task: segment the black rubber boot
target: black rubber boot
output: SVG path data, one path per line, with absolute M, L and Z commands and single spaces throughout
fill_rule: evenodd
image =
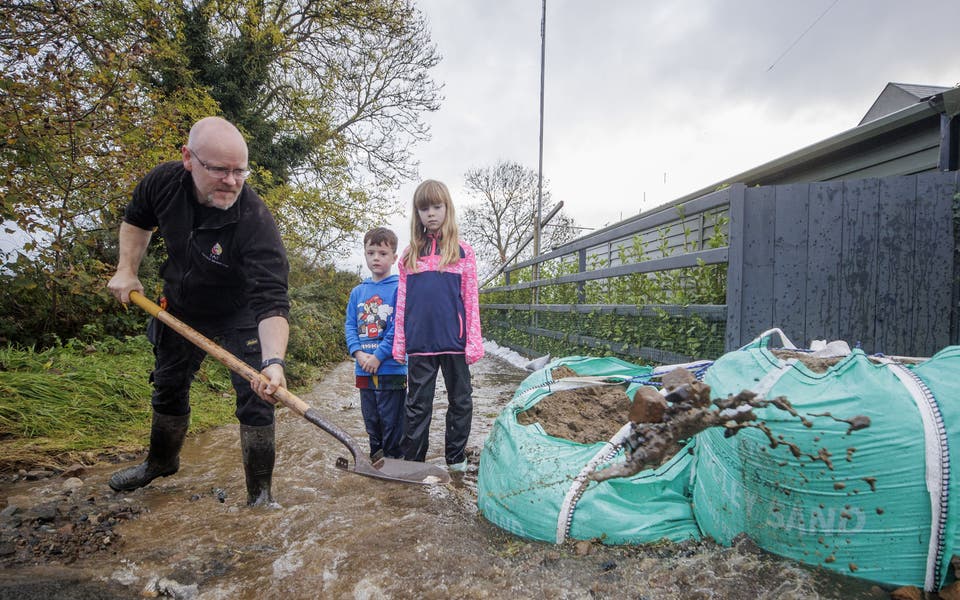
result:
M 156 478 L 168 476 L 177 472 L 179 468 L 179 456 L 189 425 L 190 415 L 176 416 L 165 415 L 154 412 L 151 430 L 150 446 L 146 460 L 139 465 L 121 470 L 113 474 L 109 481 L 109 486 L 115 491 L 130 491 L 147 485 Z
M 271 483 L 275 460 L 275 425 L 259 426 L 250 426 L 241 424 L 240 428 L 242 453 L 247 491 L 247 505 L 252 506 L 270 505 L 273 501 L 271 491 Z

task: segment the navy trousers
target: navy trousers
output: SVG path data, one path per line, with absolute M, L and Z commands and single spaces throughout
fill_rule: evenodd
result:
M 153 386 L 152 405 L 155 412 L 170 416 L 182 416 L 190 413 L 189 390 L 195 375 L 206 355 L 204 351 L 153 317 L 148 324 L 147 336 L 153 345 L 155 364 L 150 377 Z M 222 326 L 212 327 L 207 324 L 194 322 L 189 325 L 259 371 L 261 362 L 261 351 L 257 327 L 227 328 Z M 236 417 L 241 424 L 252 426 L 264 426 L 274 423 L 274 406 L 258 397 L 246 379 L 232 372 L 231 379 L 236 395 Z
M 383 456 L 390 458 L 403 458 L 401 443 L 403 432 L 403 420 L 406 389 L 360 389 L 361 411 L 369 441 L 371 459 L 378 451 L 383 450 Z
M 429 447 L 429 435 L 433 409 L 433 403 L 438 372 L 442 372 L 449 403 L 446 415 L 445 444 L 444 456 L 447 464 L 459 463 L 465 460 L 465 450 L 471 429 L 473 408 L 471 378 L 464 354 L 443 354 L 439 355 L 408 355 L 408 385 L 405 409 L 405 428 L 401 445 L 405 460 L 424 461 Z

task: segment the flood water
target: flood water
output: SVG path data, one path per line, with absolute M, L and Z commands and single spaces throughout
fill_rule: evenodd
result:
M 132 598 L 161 596 L 205 599 L 279 599 L 322 598 L 367 600 L 398 598 L 628 598 L 643 599 L 700 598 L 887 598 L 887 594 L 859 581 L 812 570 L 750 548 L 721 548 L 709 543 L 632 548 L 569 544 L 558 546 L 519 539 L 489 524 L 476 510 L 476 458 L 471 471 L 442 486 L 402 485 L 359 476 L 333 467 L 337 456 L 350 457 L 346 448 L 329 435 L 286 409 L 278 414 L 278 457 L 273 489 L 279 508 L 246 508 L 237 425 L 187 438 L 179 473 L 131 493 L 150 510 L 117 528 L 124 541 L 118 553 L 79 561 L 66 568 L 33 570 L 32 578 L 75 578 L 88 590 L 121 584 Z M 472 367 L 475 396 L 474 424 L 469 446 L 480 449 L 493 421 L 527 372 L 489 355 Z M 338 365 L 304 400 L 367 447 L 357 392 L 353 385 L 352 362 Z M 428 460 L 442 465 L 444 397 L 442 384 L 438 386 Z M 84 479 L 99 479 L 104 487 L 115 465 L 101 465 L 89 470 Z

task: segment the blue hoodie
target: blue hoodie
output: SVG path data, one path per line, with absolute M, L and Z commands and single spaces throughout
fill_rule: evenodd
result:
M 376 283 L 369 277 L 351 291 L 346 311 L 345 324 L 345 334 L 349 355 L 359 350 L 375 355 L 381 363 L 376 375 L 406 375 L 407 367 L 392 358 L 396 302 L 399 279 L 394 273 Z M 356 364 L 354 373 L 359 376 L 371 376 Z

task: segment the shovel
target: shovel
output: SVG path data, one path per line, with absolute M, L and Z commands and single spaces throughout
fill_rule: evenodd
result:
M 431 464 L 383 457 L 371 462 L 355 440 L 338 426 L 324 419 L 315 409 L 285 388 L 280 388 L 271 395 L 274 399 L 331 435 L 347 447 L 353 457 L 353 466 L 346 458 L 340 457 L 336 460 L 335 466 L 346 471 L 369 477 L 396 482 L 428 485 L 450 482 L 449 472 L 441 466 Z M 266 379 L 260 372 L 167 312 L 138 292 L 131 291 L 130 300 L 225 365 L 232 371 L 251 381 L 257 378 Z

